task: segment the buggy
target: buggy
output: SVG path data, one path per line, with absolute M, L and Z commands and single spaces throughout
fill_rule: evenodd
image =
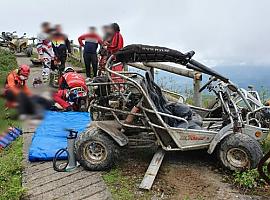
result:
M 207 149 L 209 154 L 216 152 L 218 158 L 224 167 L 231 170 L 242 170 L 255 168 L 263 156 L 263 152 L 260 143 L 268 136 L 270 114 L 269 107 L 263 105 L 257 91 L 240 89 L 230 80 L 212 69 L 192 59 L 195 52 L 191 51 L 184 54 L 178 51 L 162 47 L 143 45 L 129 45 L 110 57 L 106 64 L 106 74 L 95 79 L 88 85 L 92 94 L 89 110 L 93 121 L 85 132 L 81 133 L 75 142 L 75 152 L 80 165 L 89 170 L 103 170 L 110 169 L 115 163 L 119 154 L 124 147 L 137 148 L 148 148 L 159 145 L 161 153 L 155 157 L 157 169 L 149 168 L 149 174 L 157 173 L 165 151 L 185 151 L 199 149 Z M 212 107 L 208 108 L 198 107 L 177 102 L 168 101 L 163 90 L 155 83 L 151 72 L 147 71 L 144 76 L 139 73 L 133 72 L 112 70 L 116 65 L 136 62 L 171 62 L 210 76 L 209 80 L 201 87 L 200 92 L 207 90 L 215 95 L 216 100 Z

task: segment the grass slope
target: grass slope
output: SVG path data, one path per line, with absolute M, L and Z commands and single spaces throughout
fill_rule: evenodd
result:
M 23 159 L 22 150 L 22 137 L 14 142 L 9 147 L 4 150 L 0 151 L 0 200 L 15 200 L 20 199 L 24 191 L 22 187 L 22 157 Z M 15 56 L 7 51 L 0 49 L 0 85 L 1 89 L 4 86 L 6 77 L 9 72 L 17 67 L 17 64 Z M 5 111 L 5 104 L 4 100 L 0 98 L 0 108 L 1 112 L 0 117 L 0 134 L 10 126 L 19 126 L 19 122 L 9 117 L 16 114 L 14 110 Z

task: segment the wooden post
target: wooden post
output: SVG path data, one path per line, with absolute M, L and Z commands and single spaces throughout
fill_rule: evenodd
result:
M 84 63 L 83 56 L 83 50 L 81 46 L 79 47 L 80 61 L 82 63 Z
M 194 78 L 195 74 L 196 73 L 192 70 L 188 70 L 184 68 L 182 68 L 175 66 L 165 64 L 154 62 L 146 62 L 148 63 L 143 63 L 145 66 L 150 67 L 156 68 L 159 69 L 176 74 L 177 74 L 191 78 Z
M 70 40 L 70 41 L 71 54 L 75 53 L 74 52 L 73 40 Z
M 202 107 L 202 96 L 200 92 L 199 91 L 201 87 L 202 75 L 201 73 L 197 72 L 196 71 L 193 81 L 193 87 L 194 91 L 193 98 L 194 105 L 198 107 Z
M 128 65 L 144 70 L 148 70 L 153 71 L 150 73 L 154 73 L 154 68 L 160 69 L 162 70 L 183 76 L 194 79 L 193 80 L 193 93 L 194 91 L 193 97 L 193 101 L 195 106 L 201 107 L 202 105 L 202 97 L 200 92 L 199 91 L 201 86 L 202 74 L 198 72 L 191 70 L 186 69 L 175 66 L 173 66 L 165 64 L 152 62 L 147 62 L 149 63 L 142 63 L 144 64 L 138 63 L 128 63 Z

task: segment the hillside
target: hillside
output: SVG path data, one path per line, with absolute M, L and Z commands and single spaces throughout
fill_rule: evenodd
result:
M 252 85 L 258 90 L 262 89 L 260 88 L 262 87 L 269 90 L 270 88 L 270 66 L 219 66 L 214 68 L 215 70 L 228 77 L 232 81 L 240 86 L 245 88 L 249 85 Z
M 270 66 L 219 66 L 214 68 L 218 72 L 229 78 L 233 82 L 239 86 L 239 87 L 246 88 L 250 85 L 254 86 L 256 90 L 260 91 L 262 90 L 270 92 Z M 156 80 L 164 86 L 170 89 L 183 91 L 187 89 L 192 87 L 192 80 L 188 78 L 177 76 L 173 74 L 159 70 L 156 74 Z M 203 76 L 203 83 L 209 78 L 207 76 Z

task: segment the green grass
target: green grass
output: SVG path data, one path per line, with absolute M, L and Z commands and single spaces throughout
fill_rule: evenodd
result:
M 83 62 L 82 64 L 80 61 L 79 61 L 75 59 L 70 56 L 70 57 L 67 58 L 67 62 L 69 62 L 73 67 L 77 67 L 85 69 L 84 68 Z
M 108 172 L 106 172 L 103 174 L 103 178 L 105 182 L 108 186 L 113 196 L 113 199 L 122 200 L 130 200 L 135 199 L 134 195 L 132 191 L 132 187 L 133 181 L 129 180 L 127 176 L 122 175 L 122 173 L 119 169 L 115 168 L 116 169 L 113 169 Z
M 3 200 L 19 200 L 24 192 L 24 190 L 22 186 L 22 157 L 23 159 L 22 150 L 22 138 L 19 138 L 19 139 L 12 143 L 12 145 L 0 153 L 0 199 Z
M 18 67 L 17 66 L 16 57 L 11 53 L 2 49 L 0 49 L 0 87 L 3 87 L 5 83 L 7 74 L 14 69 Z M 19 124 L 18 121 L 12 119 L 15 114 L 16 116 L 16 112 L 13 110 L 5 110 L 5 100 L 1 98 L 0 99 L 0 109 L 2 112 L 0 113 L 5 113 L 0 115 L 0 131 L 4 131 L 7 127 L 14 125 L 18 125 Z
M 22 157 L 23 159 L 22 150 L 22 137 L 13 142 L 9 147 L 4 150 L 0 151 L 0 200 L 16 200 L 20 199 L 24 191 L 22 184 Z M 3 88 L 6 78 L 6 77 L 9 72 L 17 67 L 17 64 L 15 56 L 7 51 L 0 49 L 0 84 Z M 0 119 L 0 134 L 10 126 L 14 126 L 18 127 L 21 124 L 13 118 L 16 114 L 16 111 L 12 110 L 5 110 L 5 100 L 0 98 L 0 108 L 1 112 Z
M 267 138 L 263 141 L 262 146 L 265 153 L 268 153 L 266 152 L 270 151 L 270 133 Z
M 37 59 L 38 57 L 38 53 L 37 52 L 33 52 L 32 56 L 30 57 L 33 58 Z

